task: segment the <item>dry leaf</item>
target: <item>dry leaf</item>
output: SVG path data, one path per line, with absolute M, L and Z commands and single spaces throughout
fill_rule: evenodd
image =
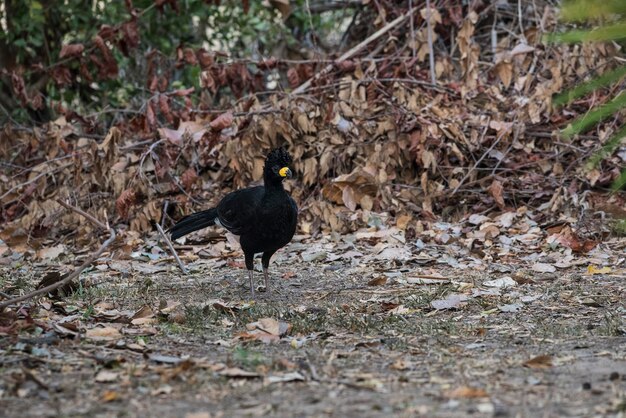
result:
M 116 340 L 122 338 L 122 336 L 118 329 L 111 327 L 95 327 L 86 331 L 85 335 L 86 337 L 96 341 L 105 341 Z
M 449 398 L 455 399 L 458 398 L 471 399 L 488 397 L 489 396 L 484 389 L 467 386 L 463 386 L 447 392 L 444 395 Z
M 553 366 L 552 357 L 548 355 L 539 355 L 522 363 L 524 367 L 540 369 L 549 368 Z
M 387 283 L 387 278 L 384 276 L 380 276 L 370 280 L 367 284 L 370 286 L 381 286 Z

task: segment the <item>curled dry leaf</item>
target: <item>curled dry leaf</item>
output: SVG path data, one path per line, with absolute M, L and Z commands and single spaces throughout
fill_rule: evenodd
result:
M 84 50 L 84 45 L 82 44 L 65 44 L 67 45 L 63 45 L 59 55 L 59 59 L 60 58 L 72 57 L 81 55 Z
M 212 130 L 218 132 L 231 126 L 234 120 L 232 112 L 227 112 L 220 115 L 209 124 Z
M 120 195 L 116 201 L 116 209 L 119 216 L 123 219 L 127 219 L 129 210 L 131 206 L 135 204 L 137 200 L 137 196 L 136 192 L 132 189 L 125 189 Z

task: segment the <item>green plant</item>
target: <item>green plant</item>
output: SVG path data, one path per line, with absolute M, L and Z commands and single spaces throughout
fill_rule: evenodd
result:
M 569 22 L 600 22 L 596 28 L 572 30 L 564 33 L 550 34 L 546 37 L 547 42 L 570 43 L 576 43 L 594 41 L 618 41 L 626 39 L 626 3 L 622 0 L 611 0 L 600 2 L 592 0 L 571 0 L 564 1 L 561 11 L 562 19 Z M 587 130 L 604 119 L 617 114 L 626 107 L 626 94 L 621 90 L 608 102 L 592 109 L 569 124 L 562 132 L 566 138 L 570 138 Z M 576 99 L 610 85 L 622 82 L 626 73 L 626 65 L 622 65 L 588 82 L 584 83 L 556 96 L 553 101 L 554 106 L 564 106 L 570 104 Z M 622 127 L 615 132 L 587 162 L 587 169 L 596 168 L 600 162 L 612 154 L 626 138 L 626 127 Z M 612 184 L 613 191 L 621 189 L 626 185 L 626 168 L 616 180 Z

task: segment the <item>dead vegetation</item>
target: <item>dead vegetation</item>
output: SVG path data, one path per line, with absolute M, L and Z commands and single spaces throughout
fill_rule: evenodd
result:
M 617 44 L 545 46 L 540 36 L 557 29 L 556 9 L 546 0 L 528 3 L 507 2 L 432 9 L 385 5 L 376 10 L 371 29 L 344 59 L 238 61 L 202 50 L 181 50 L 176 62 L 153 61 L 147 79 L 148 100 L 111 123 L 101 115 L 79 115 L 66 109 L 55 121 L 33 128 L 7 123 L 0 134 L 0 240 L 0 301 L 10 306 L 0 312 L 0 403 L 8 416 L 182 416 L 189 418 L 231 416 L 619 416 L 626 414 L 626 330 L 624 238 L 612 221 L 626 215 L 623 193 L 605 193 L 625 162 L 621 148 L 591 171 L 583 163 L 619 126 L 623 113 L 598 125 L 595 130 L 566 141 L 558 134 L 568 121 L 611 96 L 602 92 L 576 100 L 566 112 L 551 107 L 552 94 L 611 68 L 622 58 Z M 266 150 L 284 143 L 294 156 L 297 178 L 288 185 L 301 210 L 297 236 L 277 257 L 271 292 L 249 301 L 236 238 L 206 229 L 175 245 L 189 273 L 182 275 L 153 224 L 167 226 L 184 213 L 209 206 L 230 190 L 259 181 Z M 200 90 L 172 87 L 155 76 L 160 65 L 198 66 L 203 86 Z M 28 293 L 74 272 L 80 272 L 79 279 L 38 300 Z M 260 80 L 274 71 L 282 74 L 277 91 L 261 92 Z M 114 231 L 115 240 L 107 247 L 103 230 Z M 238 100 L 227 102 L 223 91 L 234 93 Z M 67 50 L 69 59 L 83 52 Z M 102 55 L 109 45 L 98 42 Z M 98 248 L 97 262 L 88 262 Z

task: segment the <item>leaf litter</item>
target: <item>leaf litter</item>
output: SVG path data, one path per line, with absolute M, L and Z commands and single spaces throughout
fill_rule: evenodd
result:
M 479 59 L 490 49 L 477 42 L 487 20 L 474 11 L 457 19 L 451 13 L 431 13 L 430 24 L 459 26 L 455 41 L 463 58 L 454 63 L 437 61 L 439 80 L 455 80 L 454 67 L 461 67 L 463 78 L 432 89 L 381 80 L 391 62 L 372 63 L 367 72 L 374 82 L 364 81 L 363 61 L 339 62 L 341 86 L 318 101 L 273 96 L 274 111 L 267 113 L 255 99 L 243 108 L 190 119 L 179 113 L 180 124 L 135 132 L 122 122 L 97 139 L 79 123 L 62 116 L 36 132 L 8 127 L 2 131 L 1 158 L 26 169 L 1 173 L 0 287 L 4 296 L 22 294 L 44 280 L 60 280 L 66 267 L 80 264 L 98 237 L 92 226 L 74 213 L 62 211 L 53 195 L 88 201 L 96 217 L 124 226 L 114 247 L 65 291 L 0 312 L 0 398 L 9 412 L 36 415 L 93 414 L 92 406 L 104 401 L 97 413 L 152 416 L 171 411 L 178 416 L 237 415 L 326 415 L 359 416 L 396 414 L 442 416 L 540 415 L 547 404 L 569 416 L 616 415 L 624 411 L 626 355 L 624 239 L 612 236 L 599 212 L 623 214 L 623 196 L 608 196 L 588 188 L 609 184 L 623 161 L 612 156 L 601 170 L 571 174 L 574 180 L 566 185 L 564 173 L 595 145 L 583 136 L 561 146 L 551 136 L 561 115 L 550 110 L 551 95 L 562 85 L 577 80 L 577 67 L 589 72 L 588 61 L 603 67 L 614 59 L 614 46 L 549 49 L 529 41 L 537 28 L 528 28 L 523 39 L 500 37 L 490 67 Z M 162 203 L 185 213 L 200 199 L 208 205 L 226 192 L 260 179 L 263 153 L 279 139 L 283 137 L 296 157 L 297 184 L 288 186 L 303 210 L 297 237 L 276 256 L 271 292 L 249 301 L 237 241 L 208 231 L 198 232 L 176 246 L 191 273 L 181 276 L 151 224 L 173 214 Z M 146 105 L 146 126 L 156 126 L 156 113 L 173 120 L 172 103 L 162 95 L 158 106 Z M 420 62 L 429 54 L 423 29 L 417 29 L 410 49 Z M 554 28 L 552 7 L 535 9 L 543 25 Z M 72 243 L 59 241 L 68 229 L 73 231 Z M 203 82 L 210 88 L 210 71 L 203 71 Z M 180 98 L 192 93 L 189 89 L 172 92 Z M 69 46 L 62 52 L 70 56 L 79 52 Z M 613 130 L 609 122 L 598 130 Z M 290 81 L 300 77 L 291 70 Z

